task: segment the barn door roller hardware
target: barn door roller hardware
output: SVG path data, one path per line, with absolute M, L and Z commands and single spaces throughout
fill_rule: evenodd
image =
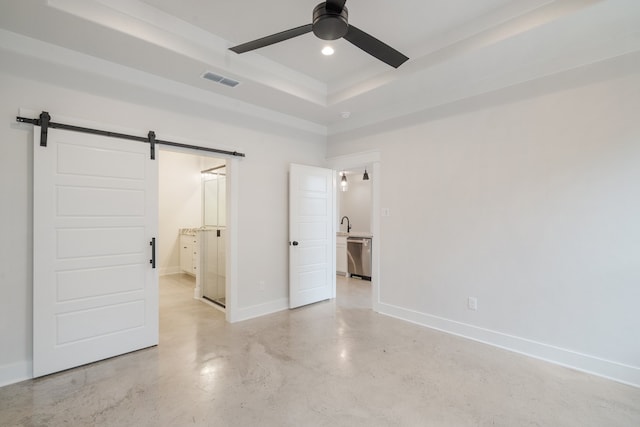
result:
M 157 144 L 170 146 L 197 150 L 239 157 L 245 157 L 244 153 L 186 144 L 155 139 L 155 131 L 149 131 L 147 137 L 138 136 L 119 133 L 102 130 L 83 127 L 54 122 L 51 121 L 51 117 L 48 112 L 43 111 L 37 119 L 27 118 L 19 116 L 15 119 L 19 122 L 32 124 L 41 127 L 41 131 L 40 146 L 47 147 L 48 128 L 53 128 L 117 138 L 136 141 L 150 144 L 150 158 L 155 160 L 155 147 Z

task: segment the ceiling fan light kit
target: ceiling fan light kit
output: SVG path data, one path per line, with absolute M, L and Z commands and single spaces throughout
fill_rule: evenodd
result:
M 328 56 L 333 55 L 334 53 L 334 49 L 330 46 L 325 46 L 321 51 L 323 55 Z
M 348 10 L 345 6 L 346 0 L 328 0 L 314 7 L 312 18 L 312 23 L 281 32 L 229 48 L 238 54 L 264 47 L 312 32 L 319 38 L 323 40 L 335 40 L 343 38 L 362 50 L 391 66 L 397 68 L 409 59 L 408 57 L 367 33 L 348 23 Z

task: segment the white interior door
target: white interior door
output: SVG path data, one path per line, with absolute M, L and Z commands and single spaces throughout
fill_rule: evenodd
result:
M 335 248 L 334 209 L 335 192 L 334 179 L 335 174 L 333 170 L 315 167 L 292 164 L 290 168 L 289 184 L 290 188 L 289 200 L 290 212 L 290 239 L 289 243 L 290 277 L 289 295 L 290 309 L 332 298 L 335 283 Z
M 158 221 L 157 161 L 151 160 L 148 144 L 80 133 L 49 129 L 47 147 L 40 147 L 40 127 L 34 127 L 34 224 L 33 365 L 34 378 L 158 344 L 158 297 L 157 270 L 151 266 L 152 251 L 151 240 L 157 235 Z

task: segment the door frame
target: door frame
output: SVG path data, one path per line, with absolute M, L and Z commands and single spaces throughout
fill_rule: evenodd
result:
M 382 241 L 380 233 L 381 211 L 381 172 L 381 155 L 379 151 L 365 151 L 351 154 L 327 158 L 328 166 L 337 171 L 358 168 L 363 168 L 367 167 L 372 173 L 372 202 L 371 207 L 372 229 L 372 233 L 374 237 L 374 243 L 372 247 L 372 309 L 379 312 L 380 300 L 380 286 L 381 282 L 380 271 L 380 257 Z M 336 206 L 334 217 L 334 223 L 337 224 L 338 218 L 338 212 Z M 334 280 L 333 298 L 336 298 L 336 286 Z
M 225 246 L 226 254 L 225 264 L 226 272 L 225 295 L 226 300 L 225 309 L 225 318 L 227 322 L 232 323 L 237 321 L 238 283 L 238 237 L 237 228 L 239 209 L 238 211 L 239 188 L 240 158 L 229 156 L 229 158 L 225 158 L 227 171 L 226 188 L 226 212 L 227 218 Z

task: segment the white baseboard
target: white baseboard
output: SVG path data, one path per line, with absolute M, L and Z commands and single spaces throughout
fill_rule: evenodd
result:
M 32 362 L 27 361 L 10 364 L 0 366 L 0 387 L 19 382 L 33 378 Z
M 473 340 L 573 369 L 606 378 L 636 387 L 640 387 L 640 368 L 615 362 L 542 343 L 455 321 L 379 302 L 376 307 L 379 312 L 386 315 L 441 331 Z
M 179 266 L 175 266 L 177 267 L 168 267 L 160 268 L 159 271 L 159 276 L 163 276 L 168 275 L 177 274 L 181 273 L 181 270 Z
M 246 320 L 285 310 L 289 309 L 289 301 L 287 297 L 280 299 L 265 303 L 247 307 L 240 308 L 236 308 L 233 317 L 234 318 L 229 321 L 234 322 Z

